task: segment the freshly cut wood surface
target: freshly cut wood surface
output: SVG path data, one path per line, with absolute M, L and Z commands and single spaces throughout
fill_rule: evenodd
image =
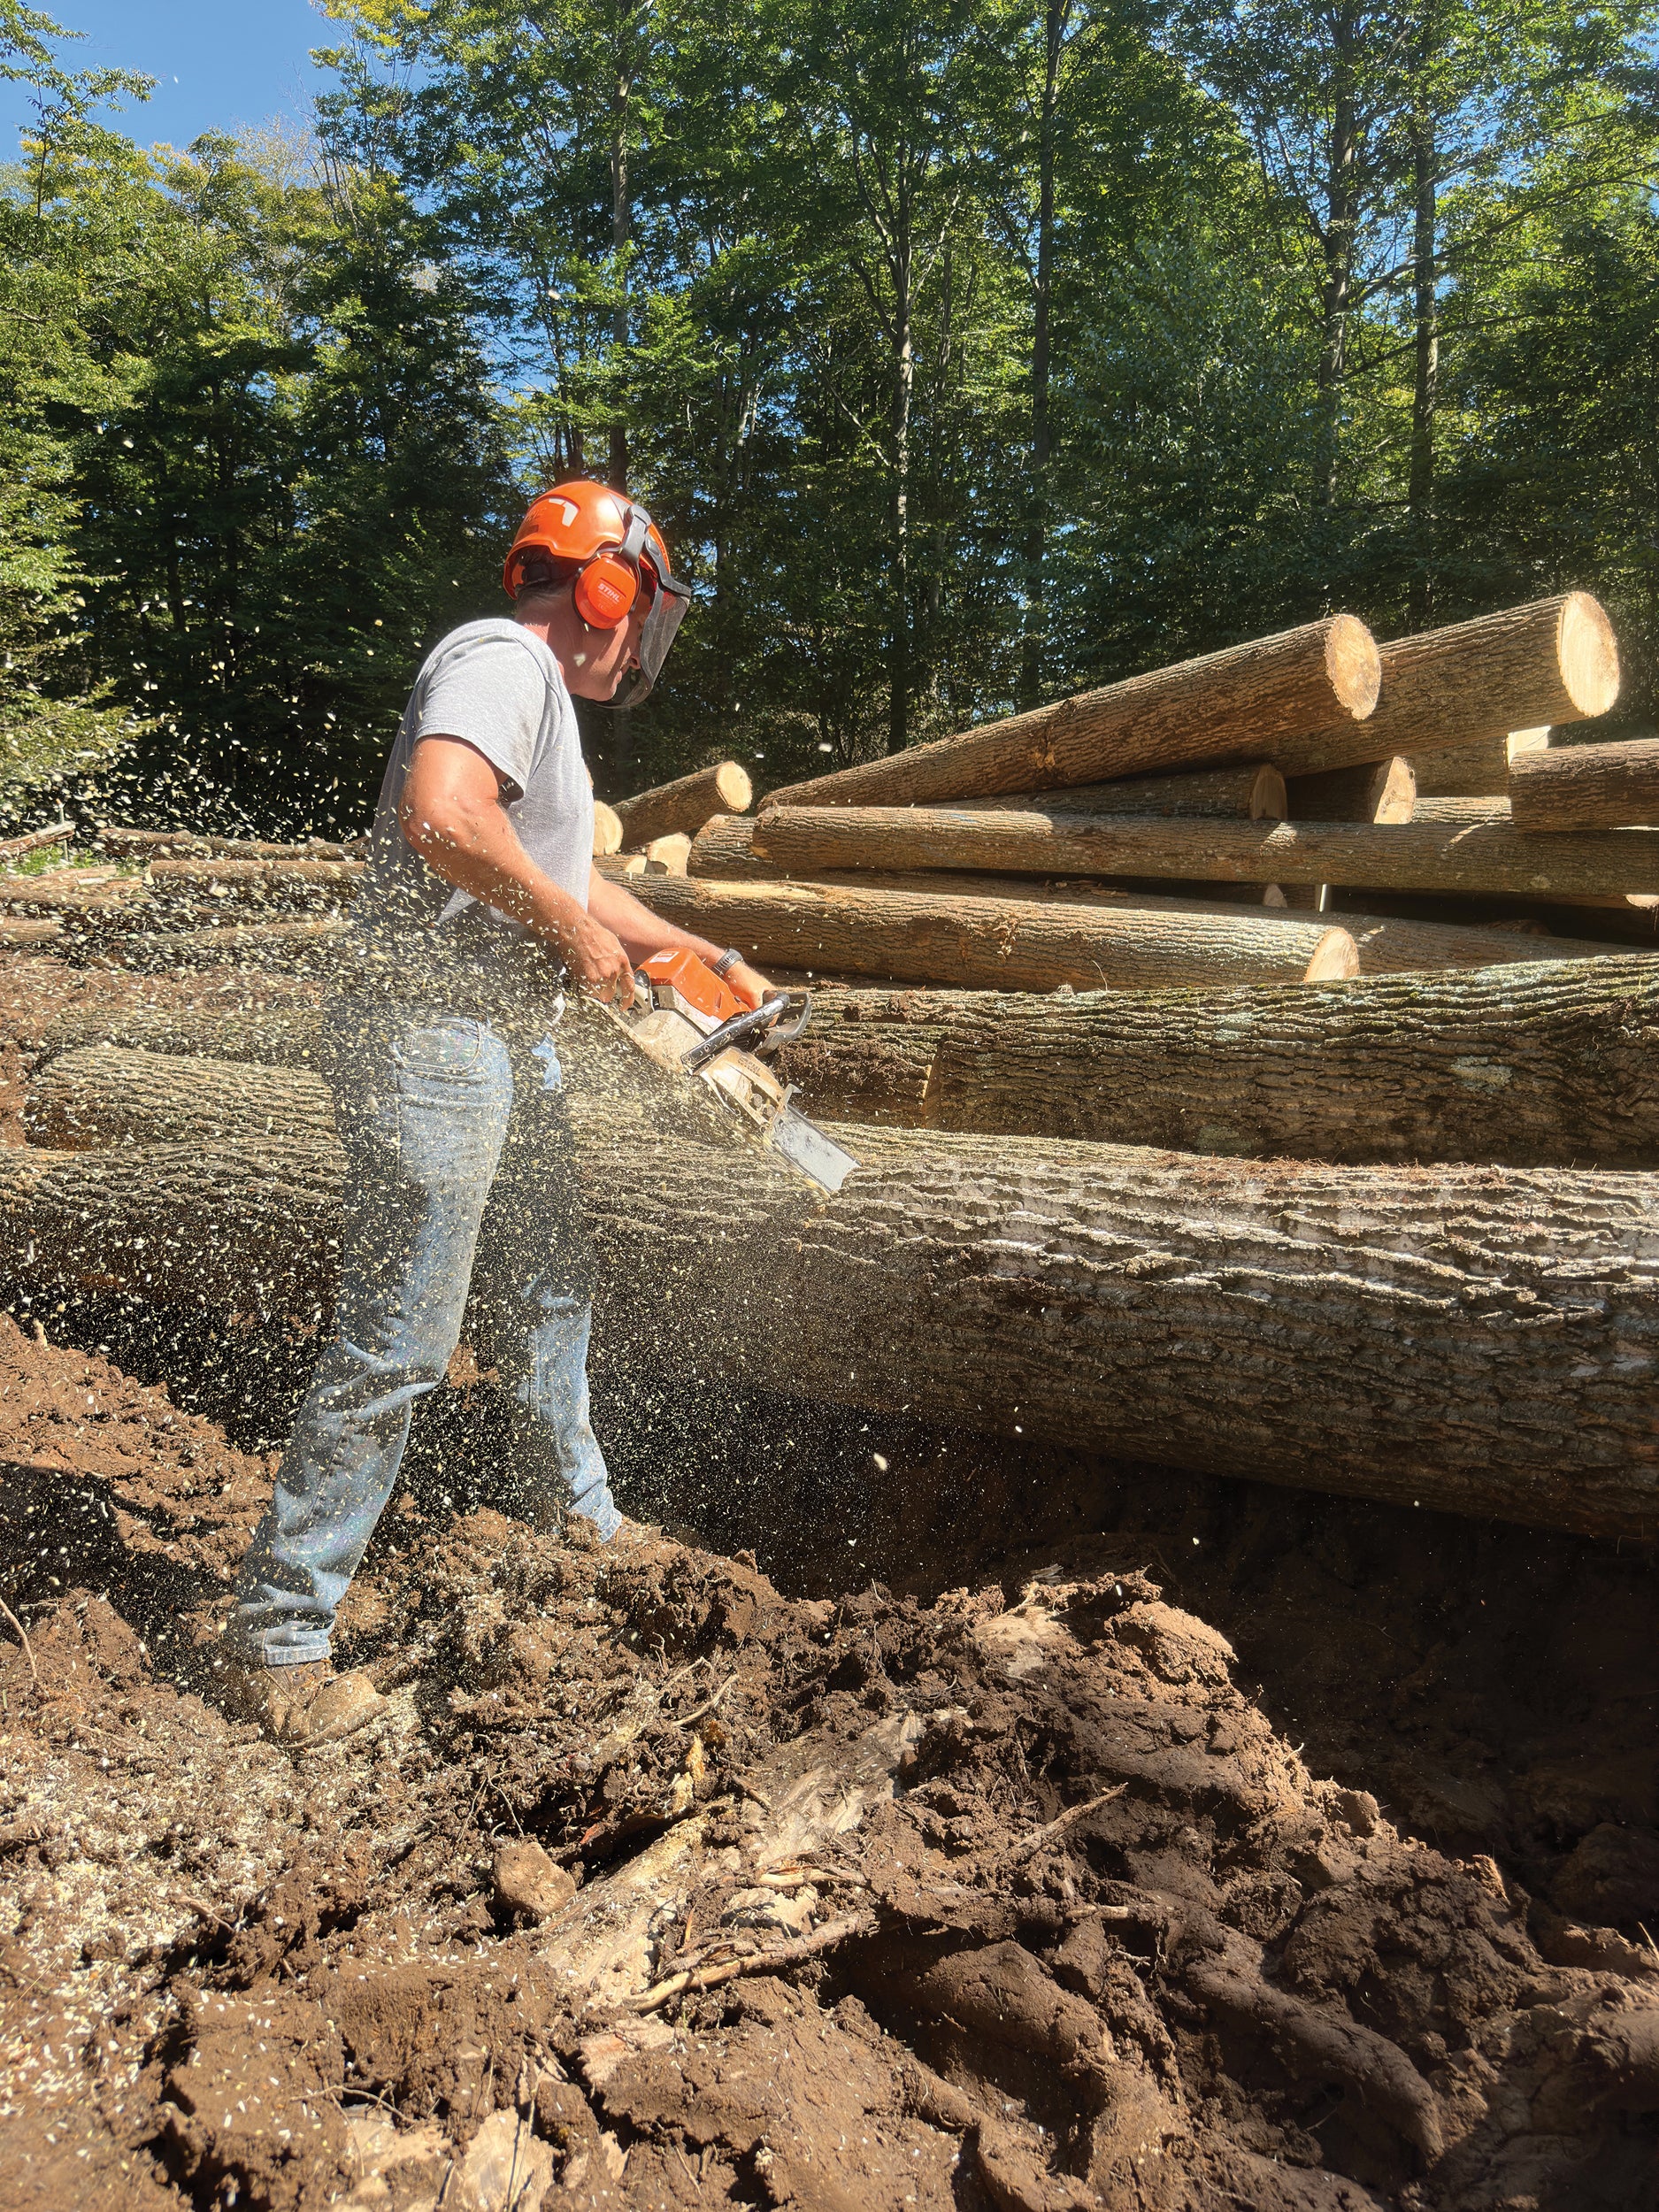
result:
M 1509 763 L 1519 757 L 1548 749 L 1551 729 L 1543 727 L 1494 733 L 1478 743 L 1421 755 L 1417 763 L 1419 794 L 1426 797 L 1450 798 L 1507 797 Z
M 905 804 L 1087 784 L 1199 764 L 1281 758 L 1286 741 L 1334 722 L 1363 719 L 1375 705 L 1379 678 L 1377 649 L 1369 631 L 1353 616 L 1338 615 L 1287 633 L 1238 646 L 775 792 L 767 804 Z
M 1205 1158 L 1118 1145 L 836 1125 L 861 1168 L 833 1199 L 757 1151 L 734 1174 L 731 1145 L 680 1133 L 645 1089 L 579 1080 L 569 1087 L 581 1187 L 600 1261 L 603 1341 L 685 1347 L 830 1404 L 909 1408 L 916 1416 L 1164 1464 L 1644 1539 L 1659 1530 L 1653 1398 L 1659 1371 L 1659 1186 L 1649 1175 L 1474 1166 L 1360 1168 Z M 343 1162 L 329 1139 L 133 1143 L 104 1153 L 19 1148 L 0 1155 L 0 1240 L 15 1282 L 286 1316 L 320 1318 L 334 1296 Z M 224 1125 L 212 1064 L 178 1061 L 176 1126 L 193 1091 L 204 1132 Z M 75 1111 L 84 1129 L 131 1077 L 106 1063 L 83 1071 Z
M 1659 833 L 1636 828 L 1536 839 L 1499 821 L 1456 830 L 1432 824 L 1329 824 L 1071 817 L 938 808 L 790 807 L 763 812 L 755 834 L 754 854 L 795 875 L 854 868 L 950 868 L 1004 872 L 1178 878 L 1262 883 L 1334 882 L 1351 887 L 1479 893 L 1659 891 Z
M 1314 991 L 1271 987 L 1222 993 L 1007 995 L 904 989 L 819 989 L 805 1039 L 778 1055 L 778 1072 L 801 1087 L 801 1104 L 817 1118 L 1156 1145 L 1192 1152 L 1367 1164 L 1409 1160 L 1659 1168 L 1659 1089 L 1648 1079 L 1659 1041 L 1659 961 L 1617 956 L 1589 964 L 1546 962 L 1428 977 L 1364 979 Z
M 594 856 L 598 857 L 616 853 L 620 850 L 624 841 L 624 833 L 619 817 L 608 804 L 596 799 L 594 803 L 594 829 L 593 848 Z
M 979 803 L 987 809 L 1109 815 L 1141 814 L 1179 818 L 1240 815 L 1252 819 L 1284 818 L 1287 810 L 1285 779 L 1271 762 L 1254 762 L 1221 769 L 1143 778 L 986 799 Z
M 684 832 L 672 832 L 654 839 L 644 848 L 645 872 L 684 876 L 687 872 L 687 862 L 692 841 L 690 835 Z
M 1376 710 L 1362 731 L 1333 717 L 1329 727 L 1271 753 L 1288 778 L 1399 754 L 1412 756 L 1422 791 L 1440 794 L 1422 757 L 1503 739 L 1508 733 L 1577 721 L 1605 712 L 1616 703 L 1619 684 L 1618 649 L 1610 622 L 1593 596 L 1575 591 L 1383 645 L 1381 692 Z
M 1257 909 L 1194 911 L 1039 903 L 1007 899 L 954 898 L 792 883 L 738 885 L 647 876 L 629 887 L 654 912 L 718 942 L 740 947 L 757 963 L 987 987 L 1050 990 L 1064 983 L 1080 988 L 1138 988 L 1230 981 L 1321 981 L 1357 972 L 1356 954 L 1344 930 L 1315 922 L 1266 919 Z
M 1509 763 L 1509 795 L 1515 827 L 1527 833 L 1555 833 L 1659 823 L 1659 739 L 1562 748 L 1521 756 Z
M 615 813 L 622 826 L 624 845 L 642 849 L 659 837 L 677 833 L 694 837 L 710 816 L 719 813 L 741 814 L 752 803 L 752 786 L 748 772 L 740 764 L 727 760 L 615 803 Z
M 1287 816 L 1293 820 L 1401 823 L 1411 821 L 1417 787 L 1411 764 L 1403 756 L 1294 779 L 1287 784 Z

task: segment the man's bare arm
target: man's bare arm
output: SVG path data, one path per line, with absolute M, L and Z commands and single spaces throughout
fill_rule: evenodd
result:
M 502 803 L 502 778 L 479 751 L 460 739 L 434 734 L 423 738 L 414 749 L 401 801 L 400 823 L 407 844 L 443 879 L 509 916 L 557 949 L 578 987 L 600 998 L 631 995 L 633 963 L 617 934 L 557 886 L 526 854 Z
M 636 963 L 660 950 L 687 949 L 710 964 L 725 949 L 655 915 L 622 887 L 604 876 L 595 867 L 591 873 L 588 911 L 620 940 Z M 750 1007 L 759 1006 L 769 986 L 764 978 L 747 964 L 740 963 L 726 972 L 725 980 L 740 1001 Z

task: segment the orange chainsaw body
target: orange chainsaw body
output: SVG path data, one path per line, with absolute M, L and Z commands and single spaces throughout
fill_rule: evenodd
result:
M 696 956 L 685 949 L 655 952 L 640 964 L 640 972 L 645 977 L 656 1004 L 673 1005 L 672 998 L 658 997 L 658 991 L 674 993 L 686 1008 L 704 1018 L 716 1027 L 742 1011 L 742 1004 L 724 981 Z

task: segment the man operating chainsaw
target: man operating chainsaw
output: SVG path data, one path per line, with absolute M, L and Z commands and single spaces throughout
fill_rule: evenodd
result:
M 397 1477 L 415 1402 L 437 1386 L 458 1343 L 470 1289 L 513 1417 L 512 1508 L 543 1525 L 574 1510 L 607 1542 L 630 1541 L 589 1417 L 587 1371 L 592 1272 L 573 1179 L 556 1034 L 561 981 L 602 1000 L 632 996 L 635 966 L 652 953 L 682 948 L 711 966 L 745 1007 L 759 1006 L 766 984 L 739 956 L 664 923 L 592 867 L 594 801 L 572 695 L 615 707 L 639 705 L 657 680 L 689 597 L 648 513 L 604 485 L 576 480 L 549 489 L 531 505 L 504 564 L 513 615 L 467 623 L 442 640 L 420 668 L 379 794 L 371 861 L 353 912 L 354 982 L 326 1010 L 321 1056 L 349 1166 L 338 1315 L 280 1468 L 271 1503 L 244 1560 L 224 1642 L 229 1701 L 284 1742 L 334 1740 L 369 1720 L 383 1701 L 364 1675 L 331 1673 L 329 1644 L 336 1613 Z

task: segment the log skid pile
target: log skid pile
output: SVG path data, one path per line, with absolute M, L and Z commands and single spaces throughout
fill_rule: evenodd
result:
M 858 1167 L 831 1197 L 577 999 L 557 1031 L 579 1191 L 596 1257 L 595 1414 L 627 1512 L 701 1529 L 733 1555 L 649 1529 L 615 1549 L 511 1517 L 514 1423 L 482 1347 L 465 1343 L 343 1615 L 338 1649 L 387 1699 L 365 1739 L 289 1760 L 219 1713 L 224 1591 L 267 1489 L 293 1389 L 256 1417 L 259 1364 L 303 1363 L 334 1317 L 347 1176 L 326 1070 L 365 850 L 57 824 L 0 853 L 6 1066 L 0 1331 L 0 1694 L 10 1732 L 3 1836 L 23 1875 L 0 2032 L 51 2059 L 21 2101 L 31 2204 L 464 2207 L 980 2207 L 1018 2212 L 1444 2212 L 1647 2201 L 1659 2097 L 1652 1655 L 1638 1627 L 1659 1525 L 1659 743 L 1572 741 L 1617 695 L 1617 650 L 1596 603 L 1577 593 L 1385 646 L 1345 615 L 770 795 L 726 762 L 595 810 L 595 866 L 661 915 L 812 987 L 812 1021 L 774 1066 Z M 549 1014 L 503 994 L 503 1035 Z M 181 1402 L 121 1371 L 118 1338 Z

